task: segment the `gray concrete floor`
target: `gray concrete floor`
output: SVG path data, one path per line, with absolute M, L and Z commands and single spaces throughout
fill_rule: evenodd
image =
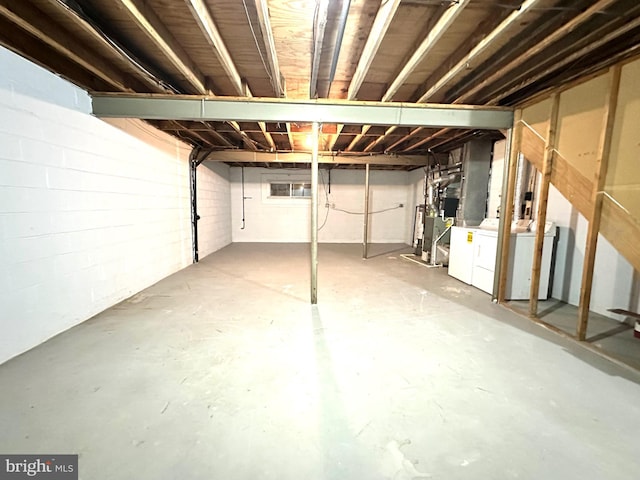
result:
M 632 479 L 640 472 L 637 436 L 640 426 L 640 377 L 488 300 L 487 295 L 446 275 L 445 269 L 428 269 L 401 258 L 393 245 L 372 245 L 372 258 L 363 262 L 359 245 L 321 245 L 319 306 L 308 305 L 308 245 L 233 244 L 0 367 L 0 453 L 79 453 L 80 478 L 87 479 L 506 479 Z
M 594 347 L 604 354 L 633 368 L 640 370 L 640 339 L 634 337 L 633 323 L 623 323 L 608 318 L 591 311 L 589 316 L 586 340 L 587 344 Z M 575 337 L 577 327 L 578 311 L 576 307 L 554 299 L 539 302 L 538 315 L 541 321 L 552 326 L 569 335 Z M 529 301 L 508 302 L 508 304 L 514 311 L 523 315 L 528 315 Z M 629 322 L 633 320 L 629 318 Z

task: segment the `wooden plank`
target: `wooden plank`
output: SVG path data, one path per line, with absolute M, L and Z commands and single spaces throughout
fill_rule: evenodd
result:
M 417 155 L 413 156 L 370 155 L 365 156 L 357 155 L 337 155 L 333 152 L 327 151 L 319 152 L 319 163 L 339 165 L 349 164 L 350 165 L 364 165 L 368 163 L 372 165 L 403 166 L 416 167 L 428 165 L 428 160 L 426 156 Z M 310 163 L 311 159 L 309 152 L 281 153 L 277 152 L 273 153 L 267 152 L 250 152 L 233 150 L 231 151 L 221 151 L 211 152 L 207 158 L 208 161 L 229 162 L 248 163 L 255 162 L 259 162 L 267 164 L 280 163 L 292 163 L 290 164 Z
M 635 218 L 640 220 L 640 158 L 640 144 L 638 132 L 638 125 L 640 125 L 640 90 L 637 85 L 640 78 L 640 59 L 622 66 L 618 104 L 617 115 L 614 125 L 613 140 L 605 190 Z
M 543 2 L 539 0 L 526 0 L 520 7 L 506 18 L 492 31 L 481 39 L 464 57 L 460 59 L 456 65 L 450 68 L 436 81 L 426 90 L 418 100 L 421 103 L 430 100 L 434 95 L 442 90 L 467 69 L 470 64 L 474 64 L 481 57 L 484 52 L 490 48 L 504 36 L 512 33 L 511 29 L 517 26 L 529 12 L 534 10 L 537 6 Z
M 549 118 L 549 124 L 545 149 L 543 156 L 542 169 L 542 178 L 538 196 L 538 207 L 536 219 L 537 224 L 532 265 L 530 292 L 529 315 L 537 318 L 539 289 L 541 271 L 547 209 L 550 179 L 552 167 L 553 151 L 555 147 L 560 96 L 556 93 L 552 98 L 552 103 Z
M 269 9 L 267 4 L 267 0 L 255 0 L 256 12 L 266 49 L 267 62 L 269 66 L 271 81 L 277 97 L 282 97 L 286 95 L 282 82 L 277 53 L 269 16 Z
M 563 157 L 556 151 L 554 151 L 553 164 L 551 175 L 551 182 L 586 219 L 590 221 L 592 201 L 591 195 L 593 183 L 573 166 Z
M 637 271 L 640 271 L 640 235 L 640 222 L 632 217 L 623 207 L 607 195 L 603 196 L 600 225 L 600 232 L 626 259 Z
M 349 86 L 347 99 L 352 100 L 356 99 L 359 90 L 365 78 L 373 60 L 395 14 L 400 4 L 400 0 L 390 0 L 381 4 L 361 55 Z
M 411 74 L 423 60 L 462 12 L 469 3 L 470 0 L 459 0 L 450 5 L 432 28 L 428 32 L 426 36 L 418 47 L 414 51 L 410 59 L 407 61 L 382 97 L 381 101 L 392 101 L 395 95 Z
M 509 258 L 511 234 L 511 225 L 513 217 L 513 208 L 518 160 L 520 153 L 521 142 L 523 125 L 521 121 L 522 117 L 522 110 L 518 108 L 515 112 L 515 118 L 514 127 L 512 133 L 509 160 L 506 197 L 501 200 L 501 215 L 503 216 L 501 236 L 502 240 L 501 249 L 501 254 L 499 266 L 499 275 L 497 297 L 497 303 L 504 303 L 506 295 L 507 278 L 509 269 Z
M 621 67 L 618 65 L 612 68 L 612 74 L 604 116 L 604 124 L 597 156 L 595 176 L 592 193 L 592 212 L 588 230 L 583 267 L 580 299 L 578 315 L 577 336 L 579 341 L 584 341 L 586 337 L 592 286 L 598 235 L 600 228 L 603 198 L 603 190 L 606 178 L 613 130 L 616 113 L 618 95 L 620 83 L 620 77 Z
M 544 157 L 546 152 L 545 139 L 535 132 L 528 124 L 522 122 L 522 128 L 520 151 L 529 162 L 532 163 L 537 170 L 542 171 L 544 163 Z
M 241 96 L 245 95 L 245 86 L 214 21 L 209 12 L 208 8 L 203 0 L 188 0 L 187 5 L 208 43 L 213 49 L 230 81 L 234 88 L 236 94 Z

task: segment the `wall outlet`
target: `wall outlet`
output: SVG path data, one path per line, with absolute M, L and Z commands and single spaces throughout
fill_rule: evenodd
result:
M 404 206 L 404 204 L 403 203 L 399 203 L 398 206 L 399 208 L 403 208 Z

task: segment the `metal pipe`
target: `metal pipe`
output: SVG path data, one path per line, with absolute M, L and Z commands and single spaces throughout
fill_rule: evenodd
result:
M 198 225 L 197 223 L 200 218 L 197 212 L 197 167 L 199 163 L 197 159 L 200 150 L 199 147 L 195 147 L 191 152 L 189 159 L 190 183 L 191 211 L 192 235 L 192 243 L 193 263 L 198 263 L 199 259 L 198 242 Z
M 328 12 L 328 1 L 324 0 L 319 0 L 316 5 L 314 17 L 313 32 L 312 60 L 309 91 L 309 97 L 312 99 L 317 97 L 317 91 L 319 71 L 323 45 Z
M 367 259 L 368 251 L 368 230 L 369 208 L 369 188 L 370 166 L 367 162 L 365 172 L 365 192 L 364 215 L 364 220 L 363 243 L 363 259 Z
M 241 230 L 245 230 L 245 182 L 244 171 L 244 167 L 241 167 L 241 182 L 242 204 L 242 225 Z
M 317 257 L 318 249 L 318 156 L 319 134 L 319 126 L 318 122 L 313 122 L 312 132 L 313 140 L 311 172 L 311 185 L 312 189 L 311 196 L 311 290 L 310 294 L 311 298 L 311 305 L 317 304 L 317 271 L 318 261 Z
M 329 85 L 333 82 L 337 66 L 339 54 L 341 49 L 341 46 L 346 26 L 348 14 L 350 7 L 351 0 L 343 0 L 338 33 L 337 34 L 330 71 L 329 80 Z

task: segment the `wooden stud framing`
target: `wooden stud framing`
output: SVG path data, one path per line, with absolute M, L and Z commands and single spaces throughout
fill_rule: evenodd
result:
M 584 341 L 586 337 L 593 279 L 593 274 L 603 200 L 603 190 L 607 172 L 610 150 L 620 82 L 621 66 L 617 65 L 612 68 L 611 82 L 604 114 L 604 124 L 597 157 L 596 169 L 592 193 L 592 214 L 588 229 L 583 267 L 580 300 L 578 313 L 577 336 L 578 340 Z
M 502 238 L 500 263 L 498 271 L 499 275 L 497 297 L 498 303 L 504 303 L 506 296 L 506 289 L 509 266 L 510 240 L 511 238 L 511 224 L 513 217 L 513 202 L 515 191 L 515 185 L 518 160 L 520 153 L 520 147 L 522 124 L 522 110 L 518 109 L 515 113 L 515 118 L 510 145 L 507 187 L 507 192 L 506 197 L 502 198 L 501 207 L 502 224 L 501 237 Z
M 557 130 L 560 95 L 557 92 L 552 98 L 550 117 L 543 160 L 542 171 L 542 178 L 539 191 L 537 215 L 536 216 L 537 225 L 533 258 L 530 291 L 529 315 L 537 318 L 538 300 L 544 242 L 547 208 L 549 189 L 552 167 L 553 152 L 555 147 Z

